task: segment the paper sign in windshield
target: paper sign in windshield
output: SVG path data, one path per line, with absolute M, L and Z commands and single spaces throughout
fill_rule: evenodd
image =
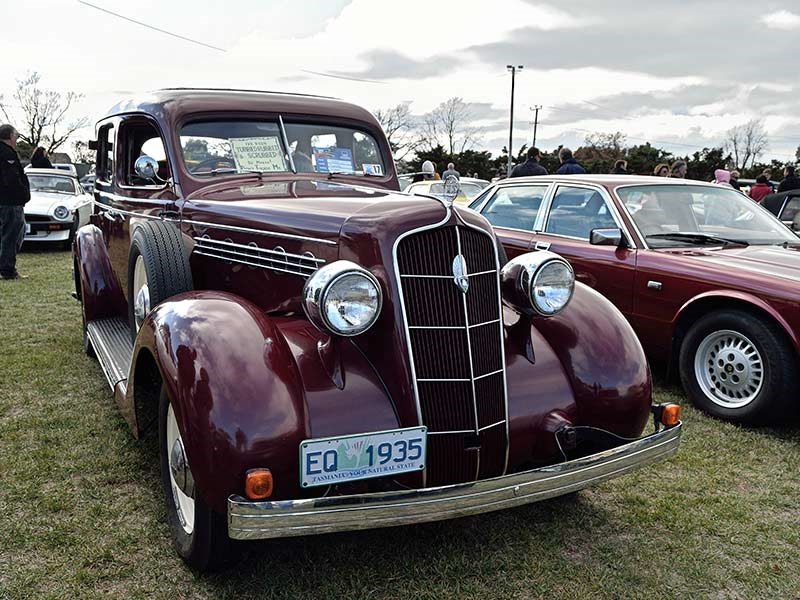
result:
M 265 172 L 277 172 L 286 170 L 283 153 L 278 136 L 233 138 L 230 140 L 233 157 L 238 169 L 245 170 L 255 170 Z
M 313 147 L 314 163 L 316 172 L 329 173 L 340 173 L 355 174 L 352 149 L 346 148 L 325 148 Z
M 383 176 L 383 171 L 381 164 L 376 164 L 364 163 L 362 166 L 363 172 L 365 175 L 374 176 Z

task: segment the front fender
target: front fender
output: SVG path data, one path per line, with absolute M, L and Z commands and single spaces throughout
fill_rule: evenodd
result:
M 221 292 L 202 291 L 181 294 L 156 307 L 146 319 L 135 343 L 133 365 L 137 364 L 140 352 L 148 351 L 154 358 L 170 397 L 195 481 L 204 498 L 215 511 L 224 512 L 227 495 L 243 492 L 246 469 L 258 466 L 271 469 L 275 483 L 274 497 L 285 497 L 296 485 L 299 469 L 297 448 L 310 432 L 301 378 L 287 343 L 273 320 L 254 305 L 238 296 Z M 128 402 L 134 397 L 136 368 L 133 372 L 128 389 Z
M 634 331 L 620 311 L 607 299 L 586 285 L 576 283 L 574 294 L 569 306 L 556 316 L 548 318 L 536 317 L 531 320 L 532 327 L 542 335 L 559 358 L 563 369 L 571 384 L 577 408 L 577 425 L 589 425 L 605 429 L 625 437 L 640 436 L 649 417 L 652 398 L 652 382 L 649 366 L 641 345 Z
M 76 276 L 80 279 L 83 308 L 87 322 L 93 320 L 121 315 L 127 315 L 127 303 L 111 265 L 102 231 L 96 225 L 85 225 L 78 230 L 74 244 L 75 261 L 77 270 Z

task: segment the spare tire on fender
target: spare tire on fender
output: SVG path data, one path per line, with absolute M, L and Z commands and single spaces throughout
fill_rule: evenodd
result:
M 170 297 L 193 289 L 193 281 L 187 252 L 182 242 L 180 230 L 175 225 L 162 221 L 148 221 L 138 226 L 132 236 L 128 262 L 128 295 L 129 317 L 131 336 L 134 342 L 144 319 L 153 308 Z

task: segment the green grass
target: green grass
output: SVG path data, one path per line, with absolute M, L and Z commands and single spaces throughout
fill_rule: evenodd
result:
M 0 282 L 0 598 L 372 598 L 689 598 L 740 599 L 800 597 L 799 465 L 798 428 L 746 429 L 715 421 L 685 406 L 686 426 L 682 448 L 675 458 L 570 497 L 487 515 L 418 526 L 254 544 L 236 567 L 212 576 L 200 576 L 185 567 L 172 550 L 165 524 L 154 444 L 134 442 L 117 410 L 98 364 L 82 354 L 79 304 L 71 299 L 70 257 L 66 252 L 37 251 L 21 254 L 18 267 L 30 280 Z M 659 389 L 657 400 L 682 400 L 679 389 Z

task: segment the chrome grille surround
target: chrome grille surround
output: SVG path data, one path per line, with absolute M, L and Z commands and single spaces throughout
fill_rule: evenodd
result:
M 310 251 L 301 255 L 286 252 L 281 246 L 277 246 L 272 250 L 261 248 L 253 241 L 246 245 L 232 242 L 229 238 L 222 240 L 217 240 L 205 235 L 201 237 L 194 237 L 195 247 L 193 252 L 199 255 L 242 264 L 252 267 L 266 268 L 273 271 L 307 277 L 314 273 L 319 267 L 325 264 L 326 260 L 315 257 Z
M 501 462 L 503 475 L 507 470 L 509 445 L 508 434 L 508 406 L 504 350 L 504 335 L 499 277 L 499 259 L 495 241 L 491 234 L 464 221 L 457 212 L 448 208 L 445 218 L 437 223 L 409 231 L 398 237 L 393 246 L 394 269 L 398 277 L 398 288 L 418 418 L 420 424 L 428 425 L 434 405 L 422 405 L 420 387 L 435 382 L 448 384 L 445 393 L 453 393 L 453 386 L 467 385 L 472 399 L 472 410 L 468 423 L 462 407 L 456 406 L 449 419 L 462 425 L 439 431 L 429 426 L 429 436 L 444 436 L 441 441 L 447 447 L 452 434 L 472 435 L 475 440 L 490 440 L 490 429 L 502 426 L 504 432 L 493 437 L 503 437 L 504 448 L 488 448 L 487 454 L 493 450 L 502 450 Z M 494 268 L 490 270 L 479 270 L 468 275 L 470 279 L 482 276 L 493 281 L 488 287 L 497 297 L 496 307 L 492 307 L 470 304 L 467 299 L 471 289 L 464 293 L 459 290 L 452 274 L 404 273 L 400 265 L 400 248 L 403 240 L 420 233 L 451 227 L 456 232 L 456 256 L 464 256 L 463 238 L 469 232 L 485 236 L 491 241 Z M 458 377 L 444 379 L 424 376 L 430 368 L 430 357 L 424 356 L 424 352 L 415 352 L 412 331 L 432 334 L 464 332 L 469 371 L 463 373 L 465 365 L 448 366 L 448 360 L 453 361 L 451 356 L 437 357 L 437 367 L 461 369 Z M 409 306 L 406 286 L 422 279 L 444 281 L 442 290 L 454 290 L 458 297 L 459 324 L 453 322 L 454 316 L 435 306 L 431 312 L 437 315 L 421 313 L 419 307 Z M 495 329 L 497 337 L 497 368 L 477 375 L 473 362 L 473 340 L 479 327 Z M 495 410 L 500 409 L 499 419 L 492 419 L 492 423 L 481 423 L 476 386 L 484 381 L 489 382 L 497 375 L 494 392 L 499 392 L 498 387 L 502 388 L 502 407 L 494 406 Z M 410 325 L 411 314 L 415 314 L 414 322 L 419 323 L 421 314 L 424 320 L 439 316 L 438 322 Z M 481 478 L 480 443 L 473 479 Z M 485 316 L 491 310 L 491 317 L 473 323 L 476 317 Z M 457 471 L 463 466 L 455 463 L 452 467 Z M 427 486 L 428 470 L 426 465 L 425 477 Z M 454 213 L 458 221 L 452 219 Z M 428 260 L 423 258 L 421 264 Z M 467 256 L 467 267 L 470 261 Z

